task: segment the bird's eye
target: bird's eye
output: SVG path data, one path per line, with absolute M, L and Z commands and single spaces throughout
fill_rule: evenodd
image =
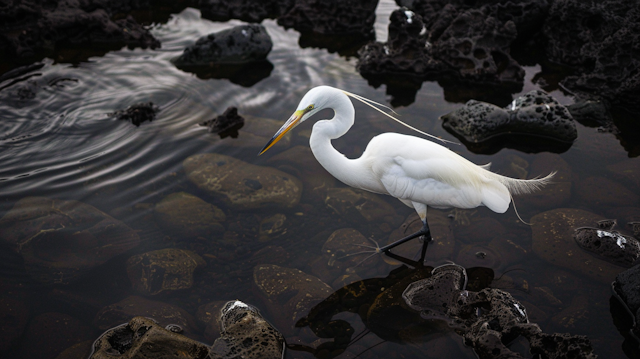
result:
M 312 110 L 314 107 L 314 105 L 312 104 L 308 106 L 307 109 L 308 110 Z

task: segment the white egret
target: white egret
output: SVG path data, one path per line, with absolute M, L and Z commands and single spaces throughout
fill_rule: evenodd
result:
M 277 142 L 289 131 L 322 109 L 333 109 L 335 117 L 314 123 L 310 139 L 310 145 L 312 152 L 320 164 L 337 179 L 350 186 L 376 193 L 391 195 L 415 210 L 424 224 L 420 231 L 382 247 L 376 247 L 376 252 L 390 254 L 390 249 L 411 239 L 425 235 L 421 261 L 423 260 L 427 245 L 431 238 L 427 220 L 427 207 L 468 209 L 484 205 L 496 213 L 504 213 L 509 207 L 513 195 L 533 192 L 550 181 L 555 172 L 543 178 L 527 180 L 509 178 L 489 171 L 488 165 L 479 166 L 441 145 L 419 137 L 394 133 L 382 133 L 371 140 L 360 158 L 348 159 L 331 145 L 331 140 L 344 136 L 354 123 L 355 110 L 349 97 L 355 98 L 370 106 L 373 101 L 342 90 L 327 86 L 320 86 L 312 89 L 304 96 L 293 114 L 258 154 L 261 155 Z M 430 137 L 436 137 L 414 129 Z

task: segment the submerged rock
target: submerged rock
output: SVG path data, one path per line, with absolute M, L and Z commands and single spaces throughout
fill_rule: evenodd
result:
M 295 323 L 307 313 L 312 307 L 330 295 L 333 291 L 330 287 L 319 279 L 296 269 L 281 267 L 276 265 L 264 264 L 255 267 L 253 274 L 253 288 L 257 295 L 263 302 L 273 317 L 278 328 L 286 335 L 293 333 Z
M 549 95 L 540 90 L 534 90 L 515 100 L 504 109 L 491 104 L 473 100 L 468 101 L 464 106 L 455 111 L 441 117 L 445 129 L 464 141 L 471 144 L 477 144 L 488 141 L 500 136 L 507 137 L 517 135 L 531 138 L 540 137 L 570 144 L 577 138 L 577 132 L 575 124 L 568 110 Z
M 150 122 L 154 120 L 159 109 L 151 102 L 147 103 L 141 103 L 135 104 L 130 106 L 124 110 L 120 110 L 112 113 L 108 113 L 107 116 L 115 118 L 119 120 L 129 121 L 133 124 L 138 127 L 143 122 L 149 121 Z
M 246 25 L 242 25 L 210 34 L 197 40 L 195 44 L 186 48 L 181 56 L 174 60 L 177 67 L 217 64 L 240 64 L 265 60 L 273 45 L 270 37 L 266 30 L 262 25 L 256 24 L 250 24 Z
M 578 272 L 596 281 L 610 283 L 623 268 L 596 257 L 582 250 L 574 239 L 574 233 L 576 228 L 588 226 L 602 219 L 602 217 L 584 210 L 563 208 L 544 212 L 532 217 L 532 249 L 539 257 L 554 265 Z
M 167 234 L 181 238 L 198 237 L 210 238 L 215 235 L 224 232 L 224 228 L 223 223 L 227 220 L 223 211 L 217 207 L 195 196 L 185 192 L 179 192 L 168 195 L 164 198 L 155 206 L 154 215 L 156 222 Z
M 576 188 L 576 195 L 581 202 L 597 207 L 608 206 L 614 207 L 627 206 L 634 206 L 640 199 L 640 197 L 635 192 L 628 189 L 624 186 L 616 182 L 604 177 L 595 176 L 583 179 L 578 182 Z
M 44 283 L 70 284 L 91 270 L 103 264 L 109 260 L 137 246 L 140 242 L 138 235 L 129 227 L 92 206 L 76 201 L 69 201 L 37 197 L 29 197 L 19 200 L 13 207 L 0 221 L 0 241 L 11 247 L 23 257 L 27 271 L 35 280 Z
M 205 327 L 204 336 L 207 342 L 213 343 L 220 336 L 221 330 L 220 316 L 221 310 L 225 305 L 227 301 L 220 300 L 201 305 L 196 312 L 196 319 L 201 326 L 201 327 Z
M 395 210 L 390 204 L 383 200 L 380 196 L 367 191 L 351 188 L 339 187 L 341 188 L 331 188 L 327 190 L 327 194 L 324 203 L 337 214 L 360 223 L 362 219 L 369 222 L 375 222 L 379 225 L 382 221 L 392 224 L 399 224 L 393 222 L 399 222 L 395 215 Z
M 283 358 L 285 341 L 282 335 L 261 316 L 257 308 L 237 300 L 228 302 L 223 307 L 220 312 L 221 332 L 221 337 L 216 340 L 211 348 L 211 357 L 214 359 L 243 358 L 278 359 Z
M 537 191 L 526 196 L 526 201 L 534 206 L 547 209 L 558 208 L 570 201 L 573 189 L 573 176 L 570 165 L 559 155 L 550 153 L 539 153 L 535 158 L 530 167 L 529 172 L 533 177 L 538 176 L 543 176 L 554 171 L 556 172 L 552 182 L 545 186 L 544 191 Z
M 188 158 L 182 163 L 189 180 L 201 189 L 212 195 L 220 198 L 234 208 L 242 210 L 260 208 L 271 206 L 286 208 L 294 207 L 300 200 L 302 189 L 300 181 L 294 177 L 278 170 L 268 167 L 256 166 L 228 156 L 213 153 L 195 155 Z
M 239 115 L 236 107 L 228 107 L 223 114 L 213 119 L 201 123 L 198 125 L 208 127 L 210 133 L 216 133 L 222 138 L 229 136 L 233 138 L 237 138 L 239 129 L 243 127 L 244 123 L 244 118 Z
M 79 320 L 66 314 L 54 312 L 47 312 L 34 317 L 31 320 L 25 331 L 19 351 L 22 358 L 47 358 L 52 359 L 69 347 L 75 344 L 91 339 L 92 333 L 91 328 L 83 323 Z
M 206 263 L 200 256 L 190 251 L 179 249 L 168 248 L 145 253 L 131 257 L 127 262 L 127 272 L 133 287 L 136 291 L 146 295 L 153 295 L 191 288 L 193 284 L 193 274 L 196 269 L 200 267 L 204 267 Z
M 165 358 L 204 359 L 209 358 L 209 347 L 199 342 L 164 328 L 151 319 L 140 316 L 136 316 L 127 323 L 110 329 L 100 336 L 94 343 L 94 350 L 89 359 L 109 359 L 115 357 L 126 359 L 147 358 Z

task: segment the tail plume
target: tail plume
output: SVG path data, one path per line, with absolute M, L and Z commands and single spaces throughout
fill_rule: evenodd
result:
M 491 173 L 496 176 L 493 178 L 506 186 L 512 196 L 513 195 L 528 194 L 540 190 L 544 186 L 551 183 L 552 178 L 555 176 L 556 172 L 555 170 L 548 175 L 544 177 L 540 178 L 528 179 L 515 179 Z

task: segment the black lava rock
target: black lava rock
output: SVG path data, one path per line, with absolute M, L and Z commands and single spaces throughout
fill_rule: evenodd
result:
M 574 66 L 578 74 L 564 79 L 561 83 L 567 88 L 588 97 L 598 97 L 608 99 L 615 105 L 621 106 L 636 113 L 640 112 L 640 105 L 638 101 L 640 94 L 640 1 L 610 0 L 596 2 L 575 0 L 558 0 L 553 2 L 544 24 L 544 34 L 548 40 L 547 55 L 550 60 L 559 63 Z
M 50 55 L 58 49 L 90 44 L 95 45 L 100 44 L 109 49 L 117 49 L 123 46 L 150 48 L 160 47 L 160 42 L 130 16 L 115 21 L 111 19 L 115 13 L 124 12 L 147 5 L 145 1 L 123 1 L 107 2 L 98 0 L 78 1 L 70 1 L 54 0 L 45 2 L 29 0 L 18 0 L 0 3 L 0 59 L 13 62 L 27 62 Z
M 491 104 L 473 100 L 468 101 L 463 107 L 441 117 L 444 128 L 467 144 L 479 144 L 493 139 L 500 136 L 507 137 L 511 136 L 535 138 L 544 138 L 570 145 L 577 137 L 577 132 L 575 124 L 569 111 L 552 97 L 541 90 L 534 90 L 515 100 L 504 109 Z
M 273 45 L 272 41 L 265 28 L 261 25 L 253 24 L 241 25 L 215 33 L 210 34 L 197 40 L 195 44 L 186 48 L 181 56 L 173 62 L 178 66 L 193 66 L 215 64 L 241 64 L 265 60 Z
M 640 245 L 636 239 L 630 237 L 624 236 L 618 232 L 604 229 L 583 227 L 575 230 L 574 234 L 574 238 L 577 244 L 582 248 L 590 252 L 594 253 L 615 264 L 625 267 L 630 267 L 634 265 L 640 256 Z
M 111 113 L 106 114 L 110 117 L 113 117 L 119 120 L 131 121 L 132 124 L 139 126 L 143 122 L 147 121 L 151 121 L 155 119 L 156 113 L 160 110 L 154 106 L 152 102 L 148 103 L 143 103 L 135 104 L 131 106 L 124 110 L 121 110 Z
M 201 126 L 206 126 L 209 128 L 209 132 L 218 134 L 222 138 L 229 136 L 233 138 L 237 138 L 239 129 L 243 127 L 245 121 L 244 118 L 239 115 L 236 107 L 228 107 L 223 114 L 213 119 L 200 123 Z
M 237 0 L 233 1 L 221 0 L 200 0 L 198 5 L 203 17 L 209 19 L 216 21 L 226 21 L 230 19 L 239 19 L 243 21 L 258 23 L 267 18 L 277 18 L 281 16 L 291 9 L 294 4 L 294 0 Z

